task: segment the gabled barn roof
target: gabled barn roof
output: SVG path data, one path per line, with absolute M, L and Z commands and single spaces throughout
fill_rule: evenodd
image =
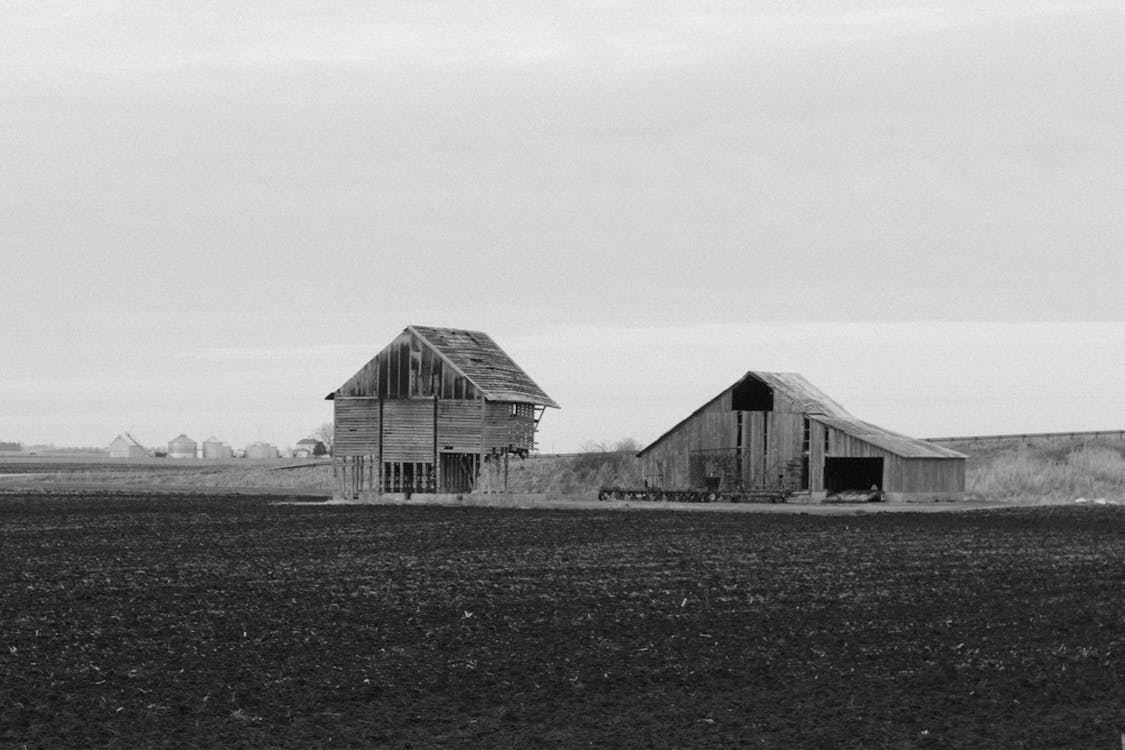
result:
M 784 393 L 792 402 L 795 410 L 805 414 L 814 420 L 832 427 L 889 452 L 905 458 L 967 458 L 964 454 L 891 431 L 863 421 L 854 416 L 798 373 L 776 373 L 757 371 L 749 371 L 729 387 L 704 404 L 644 448 L 636 455 L 641 456 L 678 430 L 683 425 L 716 401 L 731 393 L 738 386 L 751 377 L 758 379 L 773 389 Z
M 442 358 L 468 379 L 492 401 L 525 401 L 557 408 L 559 407 L 486 333 L 459 329 L 411 326 L 407 328 L 414 332 L 433 348 Z
M 557 403 L 546 394 L 486 333 L 471 330 L 412 325 L 404 330 L 414 334 L 449 366 L 472 383 L 489 401 L 529 403 L 559 408 Z M 333 399 L 335 392 L 326 398 Z
M 755 377 L 775 389 L 783 392 L 790 398 L 797 410 L 809 414 L 821 414 L 855 419 L 845 409 L 798 373 L 774 373 L 758 371 L 750 371 L 730 387 L 735 388 L 749 377 Z

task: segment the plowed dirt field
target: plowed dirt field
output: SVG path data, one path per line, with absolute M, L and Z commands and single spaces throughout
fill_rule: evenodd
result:
M 275 505 L 266 497 L 14 492 L 0 495 L 0 747 L 170 747 L 247 748 L 370 747 L 1119 748 L 1125 724 L 1125 508 L 1047 507 L 961 513 L 834 516 L 416 507 Z

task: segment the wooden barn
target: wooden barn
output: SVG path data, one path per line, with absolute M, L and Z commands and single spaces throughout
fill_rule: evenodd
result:
M 545 407 L 559 407 L 487 334 L 475 331 L 410 325 L 344 384 L 326 397 L 334 402 L 333 462 L 337 495 L 392 492 L 430 492 L 461 493 L 475 490 L 506 488 L 505 473 L 509 454 L 525 455 L 535 447 L 535 433 Z
M 807 494 L 814 499 L 851 491 L 879 490 L 889 499 L 958 497 L 964 493 L 966 456 L 953 450 L 887 430 L 856 418 L 797 373 L 750 372 L 638 453 L 645 482 L 650 487 L 662 489 L 776 489 Z

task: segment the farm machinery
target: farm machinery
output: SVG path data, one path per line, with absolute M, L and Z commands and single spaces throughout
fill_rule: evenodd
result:
M 690 471 L 689 487 L 674 489 L 659 489 L 650 486 L 646 477 L 645 488 L 603 487 L 599 493 L 599 501 L 620 500 L 698 503 L 785 503 L 800 489 L 803 464 L 801 458 L 782 466 L 772 466 L 760 476 L 771 478 L 769 482 L 745 482 L 740 456 L 736 451 L 724 449 L 692 451 L 689 459 Z M 658 476 L 654 484 L 661 484 L 664 477 Z
M 688 489 L 674 490 L 645 488 L 603 487 L 599 492 L 598 499 L 602 501 L 620 500 L 662 502 L 707 503 L 785 503 L 793 493 L 789 488 L 744 488 L 716 489 Z

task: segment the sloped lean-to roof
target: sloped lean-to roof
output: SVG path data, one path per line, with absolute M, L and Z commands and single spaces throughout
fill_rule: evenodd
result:
M 448 365 L 472 383 L 489 401 L 528 403 L 559 408 L 558 404 L 552 399 L 485 333 L 471 330 L 411 325 L 404 330 L 413 333 Z M 334 392 L 327 397 L 334 398 Z
M 903 435 L 852 417 L 847 419 L 816 415 L 810 415 L 810 419 L 836 429 L 858 439 L 901 457 L 910 458 L 965 459 L 965 454 L 925 441 Z

